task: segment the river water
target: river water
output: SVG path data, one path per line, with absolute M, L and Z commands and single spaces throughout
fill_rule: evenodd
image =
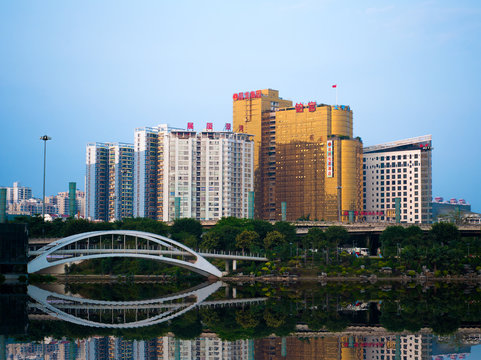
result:
M 429 359 L 481 359 L 481 288 L 478 284 L 438 283 L 427 284 L 378 282 L 373 284 L 356 282 L 243 283 L 203 282 L 196 280 L 185 280 L 181 282 L 78 282 L 2 287 L 0 299 L 0 359 L 262 359 L 365 359 L 388 360 Z

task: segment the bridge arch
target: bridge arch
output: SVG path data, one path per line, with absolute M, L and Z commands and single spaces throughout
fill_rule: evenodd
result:
M 148 259 L 165 263 L 185 268 L 205 276 L 222 277 L 222 272 L 209 262 L 202 256 L 185 245 L 164 236 L 140 231 L 130 230 L 110 230 L 108 231 L 96 231 L 77 234 L 55 241 L 35 251 L 31 251 L 29 255 L 37 255 L 34 259 L 29 262 L 27 266 L 29 273 L 34 273 L 47 268 L 59 265 L 75 262 L 93 259 L 115 257 L 124 257 Z M 112 248 L 90 247 L 90 241 L 99 238 L 101 245 L 102 237 L 112 236 Z M 137 249 L 137 239 L 139 239 L 156 244 L 156 249 Z M 135 248 L 129 249 L 125 248 L 125 240 L 127 236 L 135 239 L 136 244 Z M 124 247 L 114 248 L 114 237 L 124 237 Z M 72 249 L 71 246 L 87 241 L 86 248 L 79 248 Z M 179 259 L 172 257 L 180 255 L 190 257 L 192 261 L 187 261 L 183 259 Z M 172 255 L 171 257 L 163 256 L 168 254 Z
M 54 293 L 32 285 L 28 285 L 28 294 L 35 302 L 34 307 L 53 317 L 79 325 L 106 328 L 135 328 L 160 324 L 173 319 L 185 313 L 202 304 L 209 296 L 217 291 L 223 285 L 221 281 L 213 283 L 202 284 L 188 290 L 167 296 L 154 299 L 135 301 L 105 301 L 89 299 Z M 114 311 L 128 310 L 133 311 L 141 310 L 143 307 L 160 310 L 141 319 L 135 318 L 129 321 L 124 318 L 120 323 L 108 323 L 97 320 L 90 317 L 84 318 L 75 313 L 69 312 L 68 309 L 77 309 L 108 310 L 112 311 L 112 320 Z M 187 300 L 191 300 L 186 302 L 179 302 L 175 300 Z

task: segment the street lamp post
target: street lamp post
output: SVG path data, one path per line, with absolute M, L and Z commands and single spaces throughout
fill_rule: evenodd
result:
M 43 176 L 43 192 L 42 211 L 42 218 L 44 222 L 45 220 L 45 189 L 46 169 L 46 144 L 48 140 L 51 140 L 51 137 L 50 137 L 46 135 L 40 137 L 40 140 L 44 141 L 44 157 Z

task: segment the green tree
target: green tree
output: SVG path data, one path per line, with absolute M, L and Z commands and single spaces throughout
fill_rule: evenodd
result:
M 241 248 L 243 255 L 246 248 L 250 248 L 256 243 L 259 238 L 259 235 L 254 231 L 249 230 L 245 230 L 236 236 L 236 247 L 240 250 Z
M 406 235 L 406 231 L 404 227 L 400 226 L 388 226 L 382 233 L 380 237 L 381 246 L 382 250 L 382 255 L 386 257 L 396 256 L 401 245 L 405 241 Z
M 158 235 L 162 235 L 164 236 L 168 235 L 169 229 L 167 225 L 163 222 L 147 218 L 142 218 L 139 217 L 135 218 L 127 218 L 122 220 L 121 228 L 127 230 L 135 230 L 153 233 Z
M 288 222 L 284 221 L 278 221 L 273 226 L 275 231 L 277 231 L 285 236 L 285 239 L 287 243 L 297 243 L 296 227 Z
M 190 218 L 182 218 L 180 219 L 176 219 L 172 225 L 170 229 L 173 238 L 176 239 L 177 234 L 186 233 L 195 236 L 199 241 L 202 235 L 203 231 L 202 224 L 198 220 Z
M 458 229 L 456 225 L 451 223 L 446 223 L 440 222 L 442 223 L 437 223 L 433 224 L 429 232 L 429 235 L 432 241 L 436 244 L 447 245 L 460 239 L 460 234 Z
M 200 248 L 208 250 L 216 250 L 220 249 L 221 240 L 219 234 L 213 231 L 209 231 L 203 235 Z
M 279 232 L 274 230 L 274 231 L 269 232 L 264 239 L 264 245 L 266 250 L 272 250 L 273 248 L 281 246 L 287 244 L 286 239 L 284 235 Z
M 326 236 L 323 230 L 319 228 L 310 228 L 307 234 L 302 241 L 304 249 L 308 249 L 310 246 L 310 248 L 319 249 L 325 244 Z
M 422 246 L 426 243 L 423 240 L 424 235 L 422 230 L 419 226 L 413 225 L 408 227 L 405 230 L 405 238 L 402 243 L 403 247 L 411 245 L 412 246 Z
M 182 339 L 193 339 L 199 336 L 202 332 L 203 327 L 201 321 L 199 314 L 197 310 L 192 310 L 179 317 L 172 320 L 171 325 L 171 330 L 177 338 Z
M 249 220 L 248 223 L 248 229 L 255 231 L 259 236 L 259 238 L 261 241 L 264 239 L 268 232 L 273 231 L 274 229 L 273 225 L 269 222 L 264 220 L 256 219 L 254 220 Z
M 83 219 L 68 219 L 64 227 L 63 232 L 63 236 L 65 237 L 76 234 L 93 231 L 97 230 L 95 225 L 93 222 Z
M 335 243 L 336 248 L 337 247 L 348 243 L 350 238 L 348 232 L 344 227 L 340 226 L 329 226 L 325 231 L 325 237 L 328 242 L 332 247 Z

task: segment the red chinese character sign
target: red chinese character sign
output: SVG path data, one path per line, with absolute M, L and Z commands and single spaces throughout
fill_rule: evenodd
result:
M 301 103 L 296 103 L 295 108 L 297 113 L 303 112 L 304 110 L 304 105 Z
M 315 112 L 316 110 L 316 102 L 309 102 L 308 104 L 309 112 Z
M 243 133 L 244 131 L 244 125 L 239 125 L 239 132 Z
M 187 126 L 187 130 L 194 130 L 194 123 L 192 122 L 188 122 Z
M 243 100 L 247 100 L 252 99 L 261 98 L 262 96 L 261 90 L 255 90 L 257 91 L 253 91 L 241 92 L 233 94 L 233 101 Z
M 326 177 L 332 178 L 334 174 L 333 154 L 333 150 L 334 144 L 332 140 L 328 140 L 326 144 Z
M 213 131 L 213 123 L 207 123 L 206 130 L 209 131 Z
M 231 131 L 231 124 L 230 123 L 226 123 L 225 126 L 225 130 L 227 131 Z

